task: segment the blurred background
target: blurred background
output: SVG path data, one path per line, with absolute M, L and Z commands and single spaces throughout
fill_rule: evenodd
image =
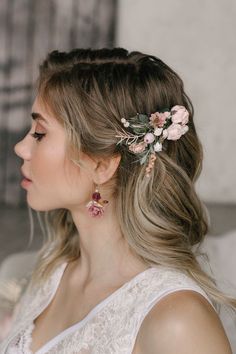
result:
M 130 50 L 139 50 L 159 57 L 174 69 L 183 79 L 186 90 L 193 102 L 195 110 L 195 124 L 204 149 L 204 161 L 202 174 L 197 182 L 196 189 L 209 211 L 210 229 L 203 245 L 203 250 L 208 254 L 212 270 L 221 288 L 236 296 L 236 260 L 235 256 L 236 244 L 236 163 L 235 159 L 236 127 L 235 111 L 236 53 L 235 28 L 236 6 L 235 0 L 166 0 L 165 2 L 157 0 L 39 0 L 0 0 L 0 195 L 0 280 L 15 276 L 21 278 L 28 269 L 22 260 L 28 255 L 28 267 L 33 264 L 35 252 L 39 249 L 42 243 L 42 233 L 34 213 L 35 231 L 33 242 L 29 244 L 30 227 L 28 211 L 26 205 L 25 190 L 20 187 L 21 176 L 20 169 L 22 162 L 14 153 L 13 147 L 24 135 L 31 125 L 30 113 L 34 92 L 34 85 L 38 72 L 38 65 L 53 48 L 66 51 L 76 47 L 96 48 L 120 46 Z M 232 345 L 236 354 L 236 318 L 222 311 L 222 319 Z

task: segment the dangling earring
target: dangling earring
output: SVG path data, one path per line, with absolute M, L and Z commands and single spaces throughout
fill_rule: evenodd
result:
M 104 213 L 104 206 L 109 203 L 107 200 L 101 200 L 101 196 L 98 189 L 98 187 L 97 185 L 95 191 L 92 195 L 92 199 L 86 206 L 90 215 L 93 217 L 99 216 L 100 218 Z

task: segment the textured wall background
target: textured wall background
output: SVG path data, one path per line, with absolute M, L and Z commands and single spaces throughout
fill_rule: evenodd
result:
M 91 47 L 96 48 L 113 46 L 116 9 L 116 0 L 39 0 L 0 0 L 0 7 L 0 127 L 0 204 L 19 205 L 25 202 L 24 192 L 20 186 L 20 175 L 19 168 L 22 162 L 14 153 L 13 147 L 18 140 L 23 137 L 25 132 L 30 127 L 30 111 L 34 93 L 33 85 L 38 73 L 38 65 L 48 52 L 54 49 L 67 50 L 76 47 Z
M 117 45 L 126 47 L 131 50 L 140 50 L 158 56 L 177 71 L 184 80 L 186 89 L 193 101 L 195 108 L 195 120 L 199 135 L 204 147 L 205 156 L 202 174 L 197 184 L 198 192 L 204 200 L 209 202 L 236 203 L 236 161 L 235 157 L 236 149 L 236 115 L 235 111 L 236 93 L 235 87 L 236 79 L 236 51 L 235 30 L 236 4 L 235 0 L 204 0 L 200 1 L 190 0 L 183 0 L 179 1 L 171 0 L 162 1 L 158 0 L 120 0 L 118 9 L 117 38 Z
M 197 184 L 197 188 L 202 198 L 207 202 L 236 203 L 236 184 L 235 139 L 236 121 L 234 111 L 236 71 L 235 61 L 236 57 L 235 25 L 236 5 L 235 0 L 203 0 L 199 3 L 193 0 L 167 0 L 163 2 L 159 0 L 118 0 L 117 39 L 114 43 L 114 30 L 116 22 L 116 0 L 40 0 L 0 0 L 0 7 L 0 187 L 0 203 L 19 206 L 24 200 L 23 191 L 19 185 L 20 179 L 19 168 L 22 162 L 14 155 L 13 146 L 23 135 L 29 124 L 29 113 L 33 95 L 33 83 L 37 75 L 38 65 L 48 51 L 56 48 L 67 50 L 74 47 L 124 46 L 131 50 L 141 50 L 159 56 L 177 71 L 184 80 L 186 89 L 193 101 L 195 108 L 195 122 L 204 147 L 205 156 L 202 174 Z

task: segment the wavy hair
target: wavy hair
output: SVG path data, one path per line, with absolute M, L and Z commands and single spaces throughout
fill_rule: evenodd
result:
M 121 158 L 119 165 L 112 179 L 112 194 L 116 199 L 116 213 L 123 236 L 138 258 L 150 266 L 161 265 L 174 268 L 184 272 L 197 282 L 208 295 L 215 305 L 224 304 L 236 309 L 236 299 L 220 291 L 217 287 L 214 278 L 202 268 L 197 258 L 199 247 L 209 229 L 207 209 L 196 193 L 195 184 L 202 170 L 203 150 L 193 122 L 194 110 L 191 101 L 185 92 L 183 82 L 176 72 L 157 57 L 136 51 L 129 52 L 124 48 L 96 49 L 75 49 L 69 52 L 52 51 L 40 66 L 40 71 L 37 83 L 37 92 L 39 97 L 66 129 L 68 152 L 74 162 L 81 166 L 79 153 L 84 152 L 89 156 L 106 158 L 120 154 Z M 147 114 L 182 104 L 189 112 L 189 131 L 177 141 L 165 140 L 165 150 L 158 153 L 150 178 L 145 178 L 145 166 L 136 162 L 137 157 L 122 145 L 117 145 L 116 131 L 120 131 L 123 127 L 120 117 L 132 117 L 138 112 Z M 76 260 L 80 255 L 79 235 L 69 210 L 58 209 L 45 212 L 37 212 L 45 233 L 46 238 L 42 247 L 31 279 L 32 283 L 45 280 L 61 262 Z

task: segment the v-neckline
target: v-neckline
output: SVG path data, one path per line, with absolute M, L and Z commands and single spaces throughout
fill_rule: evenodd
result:
M 30 354 L 46 354 L 45 350 L 48 350 L 61 340 L 68 334 L 80 328 L 84 325 L 103 308 L 110 302 L 123 290 L 144 277 L 150 270 L 156 269 L 156 267 L 150 267 L 139 273 L 126 282 L 124 284 L 109 295 L 92 308 L 86 316 L 81 320 L 70 326 L 59 333 L 51 339 L 44 344 L 34 353 L 30 350 Z M 68 264 L 68 262 L 64 262 L 61 266 L 61 270 L 53 292 L 52 293 L 49 301 L 46 305 L 37 316 L 33 320 L 33 324 L 35 319 L 39 316 L 52 301 L 59 287 L 62 278 Z

